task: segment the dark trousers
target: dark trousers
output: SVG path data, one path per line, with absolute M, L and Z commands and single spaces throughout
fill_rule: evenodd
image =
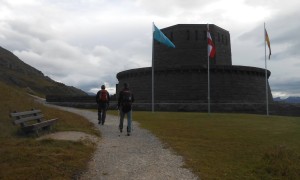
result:
M 106 103 L 99 103 L 98 106 L 98 118 L 99 124 L 102 124 L 102 126 L 105 122 L 106 117 L 106 113 L 108 106 L 108 104 Z
M 127 133 L 130 133 L 131 131 L 132 115 L 132 111 L 130 111 L 126 113 L 125 114 L 121 109 L 120 112 L 120 119 L 119 128 L 122 132 L 124 120 L 126 114 L 127 114 Z

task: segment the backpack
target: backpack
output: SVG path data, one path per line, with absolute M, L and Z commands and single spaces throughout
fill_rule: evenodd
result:
M 130 91 L 126 90 L 125 89 L 122 93 L 122 111 L 126 113 L 130 111 L 131 110 L 132 100 L 132 95 Z
M 128 102 L 132 102 L 132 95 L 130 91 L 128 90 L 124 90 L 122 95 L 123 95 L 122 103 L 123 102 L 124 103 L 125 102 L 130 103 Z
M 108 102 L 108 92 L 105 90 L 101 90 L 99 96 L 99 101 L 102 102 Z

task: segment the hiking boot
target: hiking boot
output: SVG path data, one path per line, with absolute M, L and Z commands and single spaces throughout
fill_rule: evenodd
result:
M 98 121 L 98 124 L 101 124 L 101 121 Z
M 119 129 L 122 134 L 122 129 L 120 127 Z
M 127 133 L 127 136 L 130 136 L 130 133 Z

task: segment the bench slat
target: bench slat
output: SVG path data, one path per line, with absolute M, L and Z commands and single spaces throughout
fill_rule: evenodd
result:
M 33 111 L 29 111 L 19 112 L 9 114 L 12 116 L 10 117 L 16 117 L 21 116 L 28 115 L 36 113 L 41 113 L 41 110 L 31 110 Z
M 58 119 L 56 118 L 54 119 L 47 120 L 39 123 L 38 123 L 27 126 L 26 126 L 22 129 L 27 132 L 30 131 L 35 131 L 44 127 L 50 126 L 55 123 Z
M 31 116 L 18 119 L 14 120 L 14 124 L 19 124 L 29 121 L 33 120 L 37 120 L 43 118 L 44 116 L 45 115 L 41 114 L 36 116 Z
M 51 125 L 57 121 L 57 118 L 53 119 L 52 119 L 44 121 L 40 123 L 32 124 L 33 126 L 39 129 L 39 128 L 44 127 Z

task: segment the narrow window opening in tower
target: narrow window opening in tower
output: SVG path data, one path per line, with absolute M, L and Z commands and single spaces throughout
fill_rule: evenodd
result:
M 187 30 L 187 40 L 190 40 L 190 32 L 191 31 Z
M 224 43 L 224 35 L 222 33 L 222 43 Z
M 225 44 L 228 45 L 227 36 L 225 36 Z
M 207 31 L 204 30 L 203 33 L 204 34 L 203 39 L 206 40 L 207 38 Z
M 198 31 L 196 29 L 195 34 L 195 40 L 198 41 Z

